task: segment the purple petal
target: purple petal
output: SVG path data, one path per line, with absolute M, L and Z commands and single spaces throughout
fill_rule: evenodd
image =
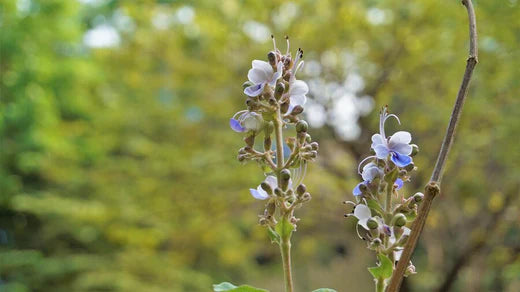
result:
M 261 192 L 256 189 L 250 189 L 250 192 L 252 196 L 256 199 L 260 200 L 264 200 L 268 198 L 268 196 L 266 192 L 265 191 Z
M 408 165 L 412 162 L 412 158 L 409 156 L 400 154 L 397 152 L 391 152 L 391 159 L 394 163 L 396 165 L 399 167 L 404 167 Z
M 231 118 L 230 121 L 230 127 L 236 132 L 244 132 L 246 129 L 240 125 L 239 121 L 235 119 Z
M 401 188 L 402 188 L 404 183 L 402 179 L 398 178 L 394 183 L 394 186 L 395 184 L 397 190 Z
M 252 97 L 254 97 L 260 95 L 263 91 L 265 84 L 266 83 L 262 83 L 254 85 L 248 87 L 244 89 L 244 93 L 249 96 Z
M 360 191 L 360 186 L 363 184 L 365 184 L 365 182 L 362 182 L 358 184 L 353 190 L 353 194 L 354 196 L 358 196 L 362 194 L 361 189 Z

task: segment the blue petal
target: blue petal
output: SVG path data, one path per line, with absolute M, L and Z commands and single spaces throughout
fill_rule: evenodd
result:
M 240 125 L 239 121 L 235 119 L 231 118 L 230 121 L 230 127 L 236 132 L 244 132 L 246 129 Z
M 265 192 L 263 193 L 260 192 L 256 189 L 250 189 L 250 192 L 252 196 L 256 199 L 260 200 L 264 200 L 268 198 L 267 192 L 266 194 Z
M 400 154 L 396 152 L 391 152 L 391 158 L 392 162 L 399 167 L 404 167 L 408 165 L 412 162 L 412 158 L 409 156 Z
M 360 189 L 360 185 L 365 184 L 365 182 L 362 182 L 358 184 L 353 190 L 353 194 L 354 196 L 358 196 L 362 194 L 361 190 Z
M 252 97 L 254 97 L 260 95 L 263 91 L 265 84 L 266 83 L 262 83 L 254 85 L 248 87 L 244 89 L 244 93 L 249 96 Z
M 376 154 L 377 158 L 382 159 L 386 159 L 389 153 L 389 150 L 386 145 L 382 144 L 378 144 L 373 148 Z
M 396 184 L 396 188 L 397 190 L 401 188 L 402 188 L 402 187 L 404 183 L 402 179 L 398 178 L 394 183 L 395 186 Z

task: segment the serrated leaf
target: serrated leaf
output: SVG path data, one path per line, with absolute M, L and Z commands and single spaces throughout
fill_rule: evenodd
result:
M 275 227 L 276 232 L 279 234 L 281 238 L 288 237 L 289 237 L 291 233 L 294 229 L 295 228 L 294 225 L 285 218 L 284 218 L 280 221 L 279 221 Z
M 267 232 L 268 230 L 268 235 L 271 240 L 272 243 L 275 243 L 280 244 L 280 235 L 274 230 L 270 227 L 268 227 Z
M 317 289 L 312 291 L 313 292 L 337 292 L 336 290 L 328 288 L 321 288 Z
M 237 287 L 237 286 L 231 283 L 227 282 L 223 282 L 223 283 L 213 285 L 213 291 L 216 292 L 222 292 L 226 291 L 233 292 L 270 292 L 267 290 L 253 287 L 249 285 L 242 285 Z
M 378 257 L 380 262 L 377 267 L 372 267 L 368 268 L 369 272 L 372 274 L 375 279 L 386 279 L 391 277 L 393 272 L 393 266 L 392 262 L 387 256 L 382 254 L 378 254 Z

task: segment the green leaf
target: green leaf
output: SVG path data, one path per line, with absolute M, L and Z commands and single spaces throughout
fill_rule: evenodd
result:
M 317 289 L 312 291 L 313 292 L 337 292 L 336 290 L 328 288 L 321 288 Z
M 293 224 L 287 220 L 288 219 L 284 217 L 280 222 L 279 221 L 275 227 L 276 232 L 280 235 L 281 238 L 288 237 L 292 234 L 291 233 L 295 228 Z
M 375 211 L 381 215 L 385 214 L 384 213 L 384 211 L 376 200 L 372 199 L 367 199 L 367 206 L 371 209 Z
M 386 279 L 391 277 L 393 272 L 393 266 L 392 262 L 386 255 L 382 254 L 378 254 L 378 257 L 380 262 L 377 267 L 372 267 L 368 268 L 368 269 L 375 279 Z
M 271 228 L 273 227 L 268 227 L 268 235 L 271 240 L 272 243 L 275 243 L 280 244 L 280 236 L 276 231 Z
M 230 291 L 235 292 L 269 292 L 268 290 L 257 288 L 247 285 L 242 285 L 237 287 L 237 286 L 231 283 L 227 282 L 221 282 L 223 283 L 213 285 L 213 291 L 216 292 Z

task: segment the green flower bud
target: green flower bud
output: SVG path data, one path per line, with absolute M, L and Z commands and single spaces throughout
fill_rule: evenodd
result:
M 264 140 L 264 151 L 269 151 L 271 148 L 272 142 L 271 137 L 266 137 Z
M 283 169 L 280 173 L 281 180 L 281 184 L 280 186 L 284 192 L 285 190 L 286 192 L 288 185 L 289 181 L 291 177 L 290 171 L 287 169 Z
M 375 238 L 370 244 L 370 248 L 373 249 L 375 249 L 379 247 L 380 245 L 381 247 L 382 242 L 379 238 Z
M 296 193 L 301 196 L 302 195 L 306 192 L 306 186 L 304 184 L 300 184 L 300 186 L 299 184 L 296 190 Z
M 373 229 L 377 229 L 379 225 L 377 221 L 377 220 L 373 219 L 375 218 L 370 218 L 369 220 L 368 218 L 367 224 L 368 228 Z
M 272 51 L 270 51 L 267 55 L 268 60 L 270 65 L 274 67 L 275 67 L 277 62 L 276 61 L 277 57 L 276 59 L 276 53 Z
M 419 153 L 419 147 L 415 144 L 411 144 L 412 148 L 412 153 L 409 155 L 412 157 Z
M 274 201 L 272 201 L 268 203 L 266 207 L 265 212 L 268 216 L 273 216 L 276 210 L 276 206 Z
M 278 187 L 277 186 L 274 190 L 274 194 L 279 197 L 282 197 L 283 195 L 283 191 Z
M 302 120 L 300 120 L 296 125 L 296 131 L 299 132 L 307 132 L 308 128 L 308 125 L 306 121 Z
M 409 172 L 414 170 L 415 168 L 415 166 L 413 162 L 404 167 L 404 171 L 405 170 Z
M 285 85 L 281 82 L 280 82 L 276 85 L 275 92 L 275 97 L 278 101 L 284 92 L 285 90 Z
M 392 225 L 398 227 L 403 227 L 407 222 L 405 214 L 399 213 L 395 215 L 392 220 Z
M 305 136 L 305 140 L 307 143 L 311 143 L 312 139 L 312 137 L 307 133 Z
M 281 113 L 285 114 L 288 110 L 289 106 L 289 102 L 288 100 L 286 101 L 285 102 L 281 104 L 280 109 Z
M 421 202 L 423 200 L 424 196 L 424 194 L 419 192 L 417 193 L 413 196 L 414 201 L 417 203 Z
M 264 217 L 261 217 L 259 220 L 259 224 L 262 226 L 264 226 L 268 224 L 268 220 Z
M 270 185 L 266 182 L 265 181 L 260 184 L 261 187 L 267 194 L 272 195 L 273 190 L 272 189 Z

